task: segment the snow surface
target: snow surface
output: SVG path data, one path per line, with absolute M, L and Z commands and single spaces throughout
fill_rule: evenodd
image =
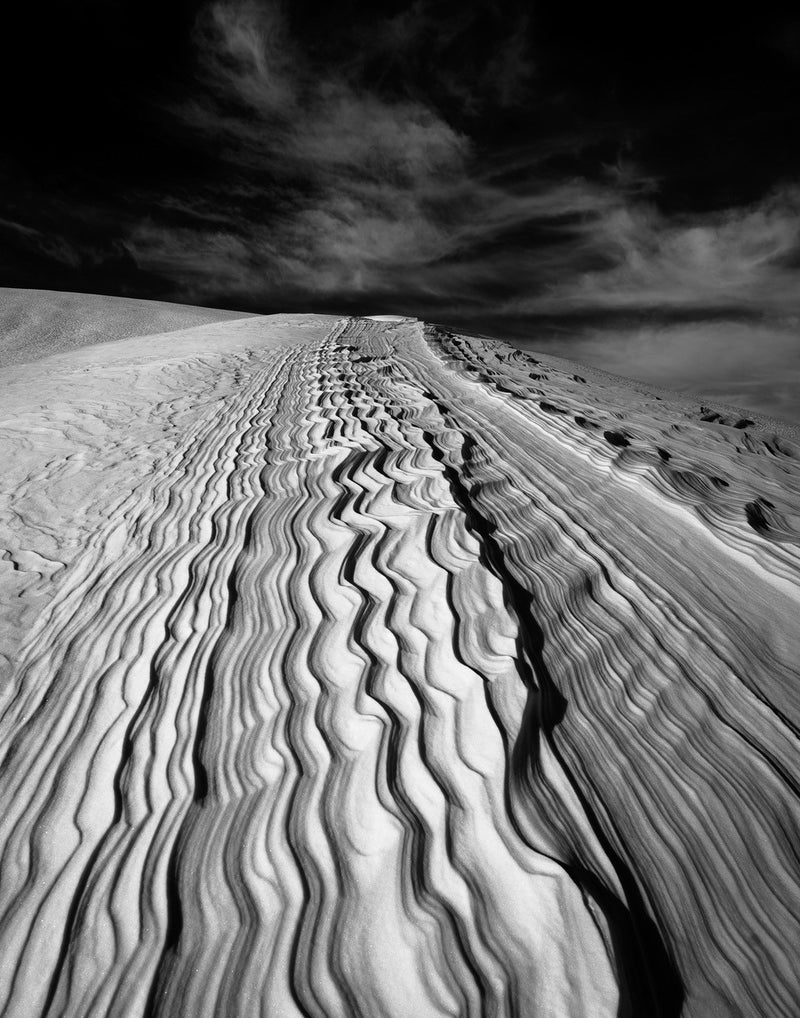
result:
M 800 998 L 798 830 L 800 447 L 737 419 L 696 413 L 486 340 L 462 337 L 412 319 L 294 315 L 218 318 L 155 334 L 119 339 L 124 308 L 112 309 L 107 339 L 7 370 L 0 402 L 0 1007 L 5 1015 L 613 1016 L 796 1015 Z

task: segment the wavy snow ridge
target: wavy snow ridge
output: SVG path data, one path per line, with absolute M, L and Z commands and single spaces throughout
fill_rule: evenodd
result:
M 90 407 L 80 393 L 62 408 L 31 405 L 23 431 L 9 418 L 0 428 L 7 452 L 42 431 L 26 484 L 61 493 L 22 520 L 6 507 L 6 533 L 23 535 L 0 573 L 0 607 L 23 631 L 8 636 L 10 675 L 0 706 L 0 1006 L 4 1015 L 665 1015 L 795 1015 L 798 1007 L 798 651 L 800 452 L 784 440 L 629 402 L 613 405 L 592 385 L 519 352 L 410 321 L 287 318 L 248 319 L 190 330 L 180 357 L 154 357 L 153 341 L 109 367 L 101 347 L 82 354 L 108 388 Z M 152 408 L 142 434 L 149 460 L 129 434 L 148 392 Z M 102 484 L 64 487 L 65 468 L 86 479 L 85 449 Z M 80 538 L 58 543 L 68 521 Z

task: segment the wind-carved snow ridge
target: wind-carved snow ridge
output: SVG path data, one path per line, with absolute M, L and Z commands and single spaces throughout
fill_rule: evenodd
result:
M 782 438 L 660 407 L 505 347 L 404 319 L 344 319 L 287 316 L 200 325 L 169 358 L 150 340 L 93 348 L 57 368 L 64 393 L 87 365 L 105 387 L 46 404 L 38 393 L 0 415 L 0 452 L 25 454 L 24 498 L 0 504 L 0 617 L 9 677 L 0 698 L 0 1003 L 3 1015 L 587 1016 L 796 1015 L 800 1006 L 798 817 L 800 450 Z

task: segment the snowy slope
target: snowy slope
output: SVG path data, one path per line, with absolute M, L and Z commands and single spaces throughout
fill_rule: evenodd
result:
M 276 316 L 204 323 L 178 333 L 94 346 L 18 369 L 0 399 L 0 453 L 9 466 L 0 486 L 0 803 L 0 1009 L 11 1015 L 693 1015 L 795 1015 L 800 1001 L 798 819 L 800 448 L 733 419 L 700 420 L 632 390 L 612 389 L 504 346 L 409 321 Z

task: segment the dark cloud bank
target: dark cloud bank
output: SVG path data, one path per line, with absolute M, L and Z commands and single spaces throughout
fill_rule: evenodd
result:
M 244 0 L 159 4 L 87 1 L 6 17 L 1 72 L 6 141 L 0 159 L 0 284 L 142 296 L 256 311 L 309 310 L 406 313 L 575 357 L 622 374 L 697 391 L 782 416 L 800 418 L 800 20 L 768 6 L 735 22 L 724 7 L 673 6 L 661 20 L 642 6 L 584 15 L 516 2 L 317 5 Z

